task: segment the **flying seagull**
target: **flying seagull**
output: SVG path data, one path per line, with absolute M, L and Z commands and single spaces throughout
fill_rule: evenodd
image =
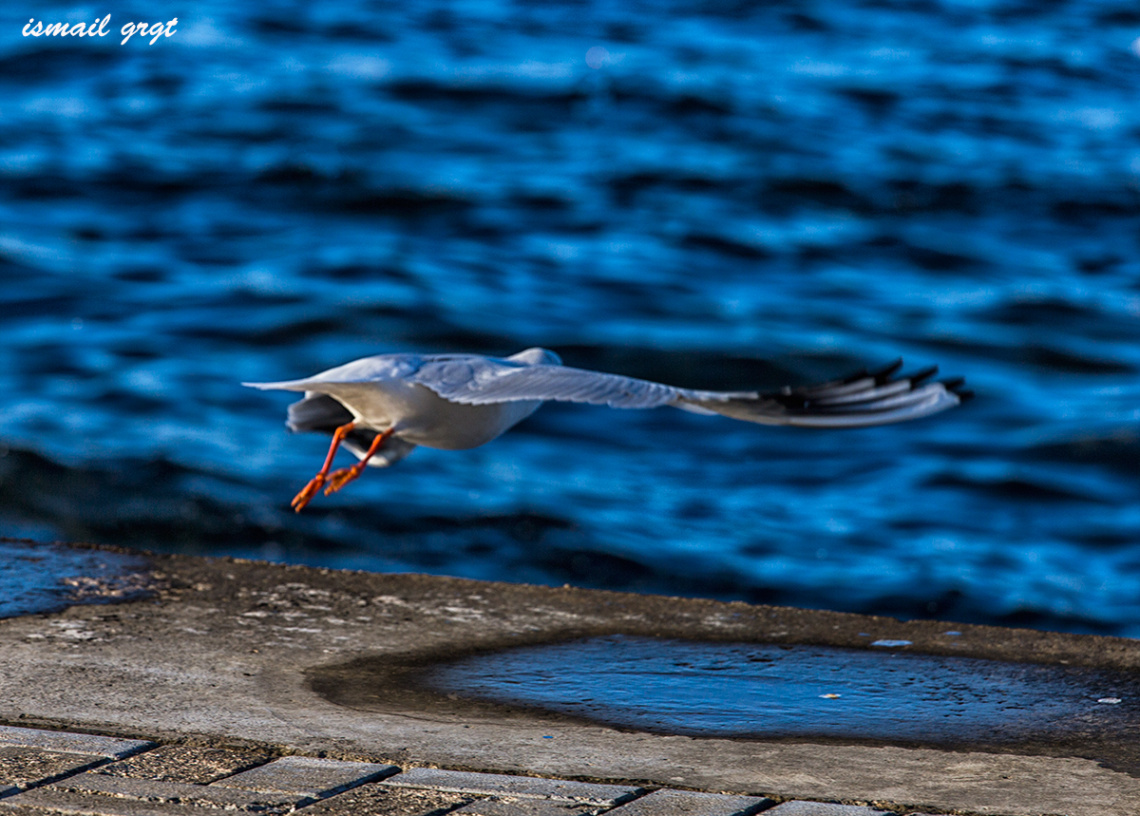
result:
M 933 381 L 934 366 L 909 376 L 897 376 L 902 360 L 876 372 L 862 371 L 842 379 L 804 387 L 787 387 L 771 392 L 744 391 L 728 392 L 686 389 L 635 378 L 563 366 L 557 353 L 534 347 L 502 359 L 469 354 L 389 354 L 366 357 L 301 380 L 243 384 L 250 387 L 303 392 L 305 397 L 289 406 L 287 424 L 290 430 L 331 432 L 333 439 L 323 467 L 291 502 L 299 513 L 322 487 L 331 495 L 359 476 L 366 465 L 387 467 L 403 459 L 418 445 L 449 450 L 474 448 L 489 442 L 537 410 L 544 401 L 564 401 L 640 410 L 668 405 L 699 414 L 716 414 L 760 424 L 826 428 L 864 427 L 916 419 L 954 407 L 972 395 L 960 388 L 964 380 Z M 329 472 L 338 447 L 342 444 L 360 459 L 354 466 Z

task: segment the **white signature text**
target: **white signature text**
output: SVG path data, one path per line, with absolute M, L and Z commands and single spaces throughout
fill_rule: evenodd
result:
M 57 36 L 62 37 L 103 37 L 107 35 L 112 15 L 108 15 L 89 24 L 81 22 L 72 24 L 62 22 L 46 24 L 31 17 L 22 30 L 23 37 Z M 160 37 L 168 38 L 176 34 L 177 18 L 173 18 L 166 23 L 128 22 L 121 27 L 120 33 L 123 37 L 120 44 L 125 45 L 136 33 L 142 38 L 151 37 L 149 44 L 153 45 Z

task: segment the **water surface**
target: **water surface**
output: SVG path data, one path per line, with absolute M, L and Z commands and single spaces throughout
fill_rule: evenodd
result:
M 237 5 L 207 0 L 182 14 L 176 36 L 155 43 L 21 38 L 30 8 L 0 10 L 0 532 L 343 567 L 591 586 L 1135 636 L 1140 634 L 1140 141 L 1138 16 L 1133 2 L 834 3 L 366 2 Z M 284 431 L 285 395 L 245 391 L 238 382 L 297 378 L 370 353 L 412 350 L 507 354 L 535 344 L 556 349 L 568 363 L 698 387 L 735 389 L 811 382 L 896 358 L 968 377 L 979 398 L 965 409 L 907 426 L 836 433 L 771 429 L 666 410 L 648 413 L 552 406 L 491 446 L 464 453 L 424 451 L 294 515 L 287 502 L 320 465 L 327 441 Z M 116 8 L 114 24 L 154 17 L 155 7 Z M 86 21 L 87 10 L 42 11 Z
M 1077 732 L 1126 736 L 1136 724 L 1138 680 L 1130 675 L 1059 666 L 1013 663 L 992 660 L 819 646 L 713 643 L 616 636 L 489 652 L 432 668 L 425 675 L 427 685 L 441 692 L 495 703 L 541 709 L 625 728 L 702 737 L 763 738 L 826 738 L 951 744 L 1065 741 Z

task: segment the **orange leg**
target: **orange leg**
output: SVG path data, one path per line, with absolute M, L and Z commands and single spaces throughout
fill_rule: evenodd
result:
M 353 466 L 335 471 L 328 476 L 328 486 L 325 490 L 325 495 L 329 495 L 341 489 L 347 484 L 358 477 L 363 471 L 369 460 L 382 446 L 385 440 L 391 435 L 394 428 L 390 427 L 375 437 L 365 455 Z
M 307 505 L 316 493 L 325 483 L 336 452 L 344 437 L 356 427 L 354 421 L 336 428 L 329 451 L 323 466 L 313 479 L 293 498 L 291 505 L 298 513 Z

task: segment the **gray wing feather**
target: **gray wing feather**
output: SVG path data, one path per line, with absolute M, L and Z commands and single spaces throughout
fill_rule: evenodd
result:
M 961 382 L 926 382 L 937 370 L 932 368 L 907 377 L 894 377 L 901 365 L 901 360 L 876 373 L 861 372 L 840 380 L 799 388 L 785 388 L 776 392 L 722 392 L 685 389 L 640 379 L 555 365 L 518 365 L 508 361 L 480 358 L 428 361 L 410 378 L 452 402 L 474 405 L 520 400 L 565 401 L 631 409 L 654 408 L 669 405 L 700 413 L 713 413 L 760 424 L 829 428 L 858 427 L 895 423 L 923 417 L 958 405 L 971 395 L 957 389 Z
M 415 355 L 405 354 L 388 354 L 359 359 L 338 367 L 321 372 L 311 377 L 296 380 L 272 382 L 246 382 L 242 385 L 263 390 L 284 390 L 329 393 L 336 387 L 346 385 L 357 385 L 406 378 L 419 367 L 421 358 Z
M 517 365 L 506 361 L 476 358 L 467 360 L 427 361 L 409 378 L 452 402 L 474 405 L 512 401 L 564 401 L 608 406 L 616 408 L 652 408 L 672 404 L 682 397 L 715 398 L 714 392 L 693 392 L 650 381 L 556 365 Z

